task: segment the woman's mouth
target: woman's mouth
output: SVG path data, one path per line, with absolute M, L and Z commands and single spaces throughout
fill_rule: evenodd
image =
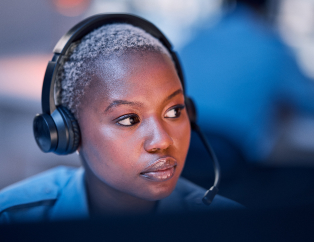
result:
M 167 158 L 161 158 L 156 161 L 151 165 L 144 169 L 144 171 L 140 173 L 141 176 L 152 181 L 158 181 L 158 182 L 162 181 L 166 181 L 172 178 L 174 174 L 176 166 L 177 166 L 177 162 L 174 158 L 170 157 L 165 157 Z

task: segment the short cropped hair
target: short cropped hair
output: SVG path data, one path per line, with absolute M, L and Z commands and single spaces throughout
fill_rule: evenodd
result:
M 55 95 L 56 105 L 62 105 L 69 109 L 77 119 L 78 116 L 80 101 L 84 94 L 84 90 L 91 82 L 91 74 L 95 68 L 98 57 L 110 58 L 114 56 L 120 56 L 129 51 L 147 51 L 163 53 L 171 57 L 168 51 L 159 40 L 154 37 L 143 30 L 130 24 L 109 24 L 101 27 L 88 34 L 79 41 L 72 44 L 63 58 L 59 67 L 55 87 Z

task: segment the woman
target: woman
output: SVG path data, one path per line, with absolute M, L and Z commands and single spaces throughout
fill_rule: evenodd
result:
M 241 208 L 239 204 L 217 195 L 210 208 L 201 203 L 205 190 L 179 177 L 183 168 L 189 146 L 191 130 L 189 118 L 185 106 L 185 99 L 182 85 L 170 54 L 161 42 L 143 30 L 130 24 L 114 23 L 105 25 L 89 33 L 70 47 L 59 68 L 55 91 L 58 104 L 73 114 L 80 128 L 81 138 L 78 152 L 84 168 L 77 169 L 61 167 L 33 177 L 5 189 L 0 194 L 0 221 L 4 222 L 53 220 L 83 218 L 99 215 L 106 215 L 175 212 L 219 208 Z

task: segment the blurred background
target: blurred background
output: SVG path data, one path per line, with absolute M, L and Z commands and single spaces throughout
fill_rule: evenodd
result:
M 37 146 L 33 137 L 32 124 L 34 115 L 41 112 L 40 100 L 43 77 L 48 60 L 52 58 L 52 49 L 62 35 L 79 21 L 94 14 L 122 12 L 135 14 L 151 21 L 170 39 L 182 62 L 187 84 L 187 93 L 195 100 L 199 113 L 199 122 L 212 144 L 221 162 L 223 181 L 220 194 L 236 200 L 250 207 L 263 205 L 278 206 L 283 203 L 287 206 L 314 204 L 314 197 L 310 191 L 314 184 L 313 168 L 314 162 L 314 6 L 314 0 L 279 0 L 273 1 L 257 0 L 58 0 L 1 0 L 0 6 L 0 189 L 12 183 L 58 165 L 80 166 L 78 155 L 60 156 L 42 153 Z M 193 135 L 186 166 L 182 175 L 207 188 L 211 186 L 213 178 L 211 165 L 199 139 Z

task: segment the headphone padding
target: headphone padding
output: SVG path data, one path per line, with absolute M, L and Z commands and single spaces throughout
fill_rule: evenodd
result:
M 69 139 L 68 146 L 66 152 L 66 154 L 70 154 L 76 151 L 79 145 L 80 141 L 80 130 L 77 121 L 74 116 L 66 107 L 62 106 L 58 106 L 58 109 L 60 113 L 61 113 L 65 120 L 65 122 L 68 127 L 69 135 Z

